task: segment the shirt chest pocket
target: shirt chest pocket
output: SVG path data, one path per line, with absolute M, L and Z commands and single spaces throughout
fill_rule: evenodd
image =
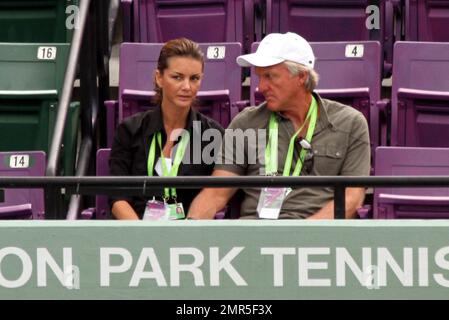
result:
M 314 175 L 329 176 L 339 175 L 344 159 L 344 151 L 343 147 L 338 146 L 334 145 L 318 145 L 313 146 L 314 158 L 313 169 Z

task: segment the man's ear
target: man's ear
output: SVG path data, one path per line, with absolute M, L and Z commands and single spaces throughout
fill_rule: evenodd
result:
M 297 75 L 298 79 L 298 82 L 299 86 L 303 86 L 304 85 L 306 81 L 308 76 L 307 72 L 301 72 Z

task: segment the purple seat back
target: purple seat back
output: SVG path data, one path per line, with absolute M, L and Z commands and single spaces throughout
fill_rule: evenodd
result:
M 42 189 L 2 189 L 0 192 L 0 219 L 44 219 L 44 194 Z M 0 176 L 19 176 L 23 177 L 34 176 L 45 176 L 46 158 L 45 152 L 41 151 L 31 151 L 29 152 L 19 151 L 17 152 L 0 152 Z
M 186 37 L 200 43 L 223 42 L 239 42 L 247 49 L 254 40 L 254 0 L 138 0 L 121 0 L 124 14 L 124 40 L 128 41 L 148 43 L 161 43 L 179 37 Z
M 351 41 L 376 40 L 381 41 L 380 37 L 373 38 L 370 34 L 372 32 L 366 27 L 365 22 L 367 18 L 366 9 L 373 1 L 365 0 L 267 0 L 267 33 L 292 31 L 300 34 L 309 41 Z M 379 1 L 380 9 L 384 7 L 384 1 Z
M 416 218 L 420 219 L 433 218 L 449 218 L 449 188 L 399 188 L 392 187 L 388 188 L 375 188 L 374 193 L 374 218 L 381 219 L 404 218 Z M 398 147 L 379 147 L 376 151 L 376 164 L 375 171 L 377 176 L 397 176 L 412 175 L 416 176 L 425 175 L 433 176 L 444 175 L 449 175 L 449 148 L 420 148 Z
M 449 43 L 400 42 L 395 43 L 392 94 L 392 103 L 391 146 L 426 147 L 449 147 L 449 90 Z
M 231 119 L 238 111 L 233 103 L 241 100 L 241 69 L 235 62 L 237 56 L 241 54 L 241 45 L 237 43 L 200 44 L 205 57 L 205 69 L 201 89 L 198 95 L 199 104 L 198 110 L 214 119 L 226 127 Z M 120 58 L 119 103 L 119 121 L 137 112 L 144 110 L 152 105 L 151 100 L 154 96 L 153 85 L 153 75 L 156 68 L 160 50 L 164 44 L 123 43 L 121 47 Z M 224 57 L 219 59 L 214 58 L 216 48 L 224 48 Z
M 410 41 L 448 42 L 449 42 L 449 0 L 405 0 L 405 40 Z
M 109 158 L 111 149 L 98 149 L 96 157 L 96 176 L 109 176 Z M 96 196 L 96 202 L 95 219 L 108 219 L 110 216 L 110 210 L 107 196 L 102 195 L 100 196 Z
M 284 33 L 288 31 L 296 32 L 309 41 L 317 42 L 352 41 L 376 41 L 380 42 L 385 51 L 386 67 L 386 73 L 391 72 L 392 55 L 395 23 L 394 22 L 394 13 L 395 8 L 390 0 L 381 0 L 377 1 L 367 0 L 266 0 L 267 11 L 266 16 L 267 33 L 276 32 Z M 369 30 L 366 26 L 366 21 L 373 21 L 368 17 L 373 11 L 366 12 L 367 7 L 374 4 L 379 8 L 379 29 L 373 28 Z
M 380 143 L 380 130 L 379 113 L 375 103 L 381 99 L 381 48 L 379 43 L 374 41 L 351 42 L 314 42 L 310 43 L 316 56 L 315 69 L 320 77 L 316 91 L 324 98 L 332 99 L 351 106 L 362 112 L 365 116 L 370 126 L 370 135 L 373 152 Z M 251 78 L 251 99 L 253 105 L 263 100 L 263 96 L 257 92 L 257 83 L 258 79 L 253 70 Z M 363 45 L 363 55 L 359 57 L 353 57 L 354 54 L 361 54 L 360 50 Z M 253 52 L 257 49 L 258 43 L 254 43 L 252 48 Z M 353 47 L 354 43 L 358 45 L 355 53 Z

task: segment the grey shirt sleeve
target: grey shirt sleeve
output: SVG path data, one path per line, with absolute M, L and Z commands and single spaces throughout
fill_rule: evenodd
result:
M 352 122 L 351 131 L 349 135 L 349 144 L 347 152 L 341 171 L 341 175 L 346 176 L 369 176 L 370 172 L 370 161 L 371 157 L 370 152 L 370 144 L 368 124 L 365 118 L 361 113 L 357 113 Z

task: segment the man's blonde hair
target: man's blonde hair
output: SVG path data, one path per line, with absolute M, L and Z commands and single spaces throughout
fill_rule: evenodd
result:
M 294 76 L 295 76 L 301 73 L 305 73 L 307 74 L 307 78 L 305 82 L 305 88 L 310 92 L 312 92 L 316 87 L 318 85 L 319 77 L 318 73 L 315 70 L 298 63 L 290 61 L 286 61 L 283 63 L 285 63 L 290 73 Z

